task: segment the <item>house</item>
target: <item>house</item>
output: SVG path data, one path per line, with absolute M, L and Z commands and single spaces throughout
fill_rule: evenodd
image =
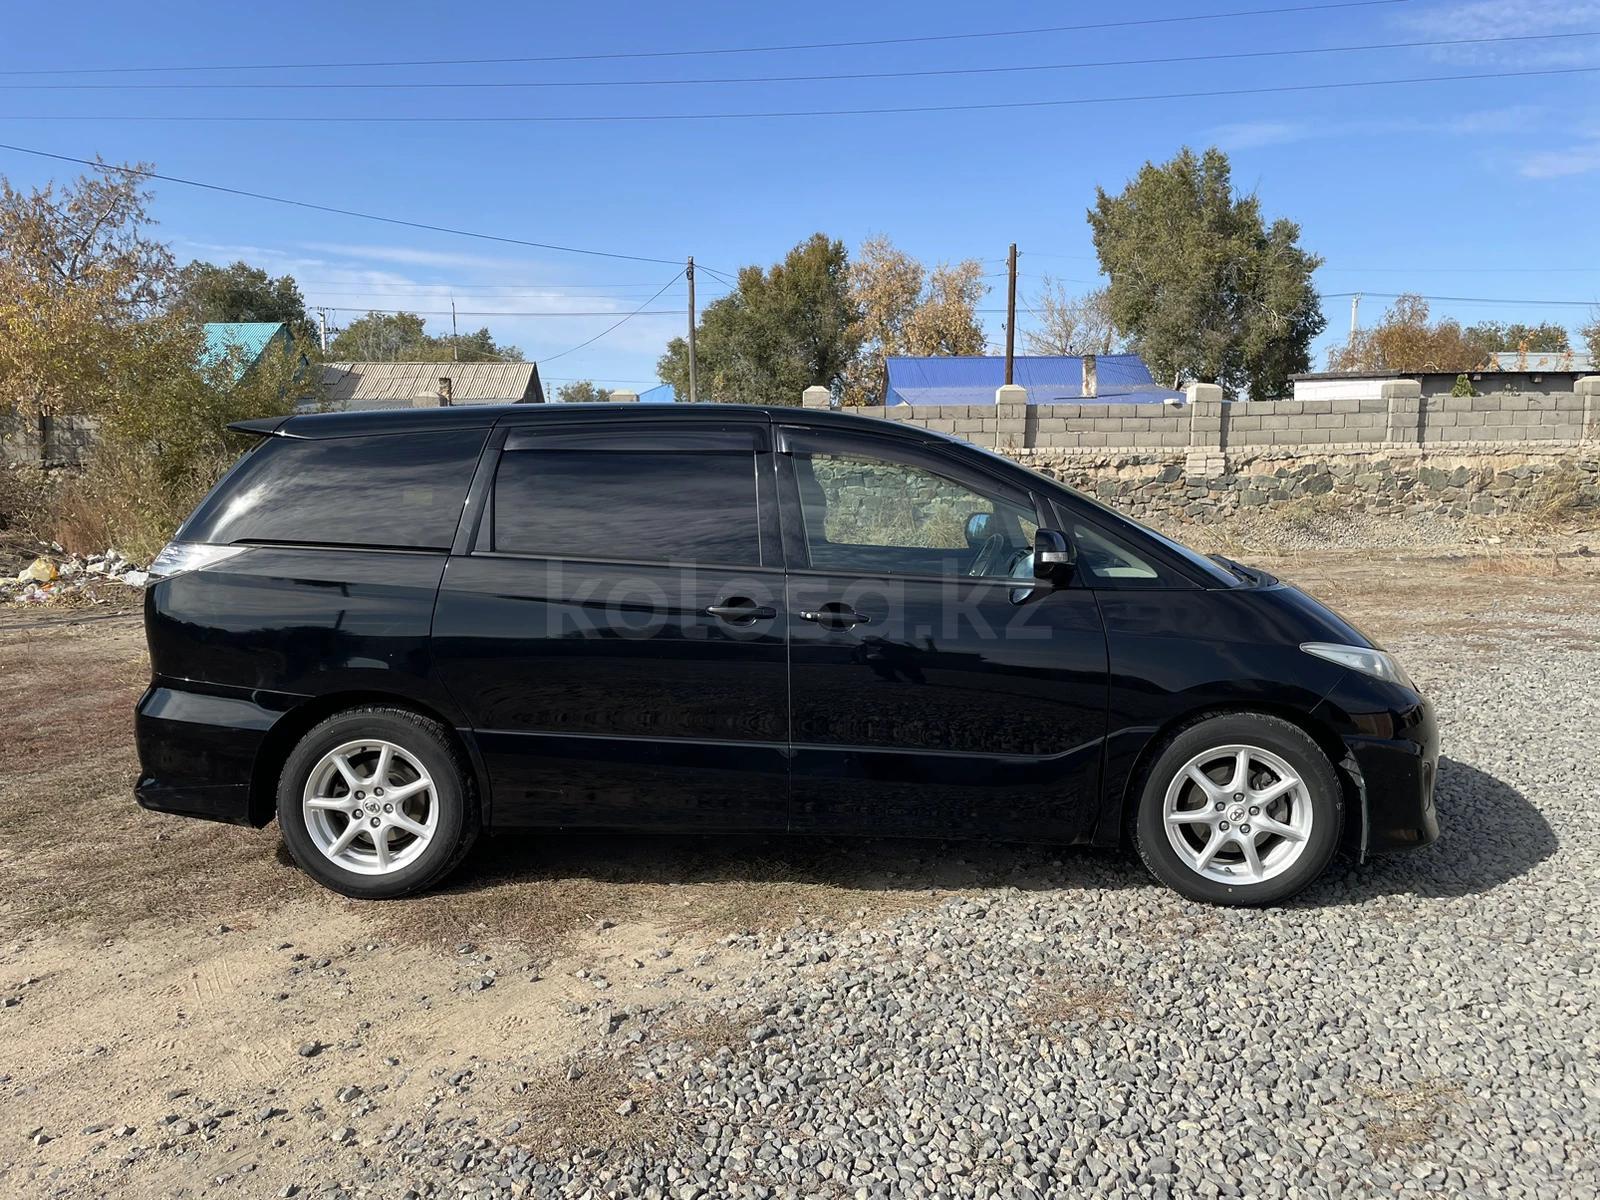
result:
M 1293 400 L 1317 400 L 1378 398 L 1383 382 L 1398 380 L 1413 380 L 1420 384 L 1422 398 L 1450 395 L 1463 375 L 1475 394 L 1510 392 L 1532 395 L 1571 394 L 1578 379 L 1595 372 L 1582 364 L 1590 356 L 1574 353 L 1570 355 L 1528 355 L 1529 366 L 1523 367 L 1453 371 L 1398 372 L 1394 371 L 1308 373 L 1292 376 Z M 1570 357 L 1573 365 L 1556 370 L 1534 365 L 1534 360 L 1548 358 L 1566 361 Z M 1515 361 L 1522 357 L 1514 352 L 1508 356 Z
M 331 408 L 347 410 L 506 403 L 543 403 L 544 394 L 535 362 L 440 362 L 336 362 L 325 364 L 322 377 L 324 397 Z
M 1182 399 L 1182 392 L 1157 386 L 1147 366 L 1134 354 L 1070 356 L 1016 356 L 1013 360 L 1013 381 L 1027 390 L 1030 403 L 1156 403 L 1169 399 Z M 957 405 L 994 404 L 996 390 L 1004 384 L 1005 362 L 1002 356 L 888 356 L 882 404 Z
M 1496 368 L 1501 371 L 1518 371 L 1540 373 L 1575 372 L 1582 374 L 1593 374 L 1596 368 L 1596 354 L 1569 350 L 1560 352 L 1510 351 L 1494 354 Z
M 202 367 L 209 367 L 230 357 L 234 364 L 234 383 L 243 378 L 271 346 L 285 353 L 293 352 L 293 339 L 287 324 L 283 322 L 209 322 L 202 325 L 204 340 L 199 357 Z

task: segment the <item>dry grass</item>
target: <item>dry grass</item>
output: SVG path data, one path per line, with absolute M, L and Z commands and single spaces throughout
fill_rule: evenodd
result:
M 1111 1022 L 1127 1023 L 1134 1019 L 1135 1011 L 1127 990 L 1119 986 L 1072 978 L 1058 977 L 1038 984 L 1026 1008 L 1026 1016 L 1032 1026 L 1050 1035 L 1061 1036 L 1071 1032 L 1071 1028 Z
M 1451 1109 L 1460 1099 L 1462 1092 L 1460 1085 L 1442 1080 L 1428 1080 L 1413 1086 L 1399 1089 L 1362 1088 L 1362 1092 L 1375 1106 L 1363 1125 L 1368 1144 L 1374 1155 L 1381 1158 L 1405 1157 L 1417 1153 L 1431 1142 Z
M 642 1078 L 630 1060 L 590 1052 L 547 1070 L 529 1080 L 524 1095 L 529 1098 L 520 1141 L 545 1154 L 660 1146 L 683 1135 L 687 1118 L 682 1114 L 667 1111 L 668 1094 L 678 1089 L 683 1079 L 657 1080 Z M 719 1011 L 685 1016 L 658 1025 L 651 1038 L 653 1044 L 688 1043 L 704 1062 L 748 1044 L 749 1024 Z
M 1471 558 L 1462 567 L 1462 573 L 1476 576 L 1550 578 L 1564 574 L 1561 560 L 1556 553 L 1535 554 L 1511 552 L 1489 554 Z
M 517 1140 L 545 1157 L 592 1150 L 636 1149 L 664 1145 L 676 1140 L 683 1129 L 683 1118 L 666 1110 L 667 1083 L 640 1079 L 627 1062 L 598 1055 L 584 1055 L 530 1078 L 524 1097 L 528 1107 L 519 1117 L 523 1124 Z

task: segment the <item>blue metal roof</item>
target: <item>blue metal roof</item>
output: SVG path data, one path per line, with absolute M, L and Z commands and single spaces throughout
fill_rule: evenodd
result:
M 241 378 L 258 359 L 269 344 L 282 333 L 287 339 L 287 325 L 282 322 L 211 322 L 203 325 L 205 341 L 200 357 L 203 366 L 209 366 L 239 350 L 235 380 Z
M 1097 394 L 1092 398 L 1083 396 L 1083 358 L 1065 356 L 1015 356 L 1013 381 L 1028 390 L 1029 403 L 1155 403 L 1170 398 L 1180 398 L 1184 393 L 1158 386 L 1138 355 L 1096 355 Z M 1004 382 L 1004 358 L 1000 356 L 891 356 L 886 359 L 887 404 L 993 405 L 996 391 Z
M 639 393 L 639 403 L 677 403 L 677 396 L 671 384 L 662 383 Z

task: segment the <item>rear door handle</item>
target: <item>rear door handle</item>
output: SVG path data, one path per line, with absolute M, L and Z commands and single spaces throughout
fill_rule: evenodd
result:
M 757 620 L 773 619 L 777 614 L 776 609 L 770 606 L 758 605 L 752 600 L 741 597 L 735 597 L 721 603 L 708 606 L 705 611 L 709 615 L 717 617 L 731 624 L 750 624 Z
M 857 624 L 870 622 L 871 618 L 847 605 L 839 603 L 823 604 L 819 610 L 800 612 L 802 619 L 819 624 L 826 628 L 836 630 L 846 630 Z

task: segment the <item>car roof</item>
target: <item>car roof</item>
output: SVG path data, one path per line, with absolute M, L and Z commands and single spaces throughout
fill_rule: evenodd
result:
M 446 430 L 490 428 L 509 419 L 521 424 L 561 423 L 597 419 L 665 424 L 750 418 L 773 422 L 897 434 L 916 441 L 950 442 L 959 440 L 894 421 L 857 416 L 839 411 L 776 405 L 743 405 L 712 403 L 688 405 L 642 405 L 635 403 L 563 403 L 480 405 L 308 413 L 235 422 L 229 428 L 262 436 L 318 439 L 368 435 L 441 432 Z

